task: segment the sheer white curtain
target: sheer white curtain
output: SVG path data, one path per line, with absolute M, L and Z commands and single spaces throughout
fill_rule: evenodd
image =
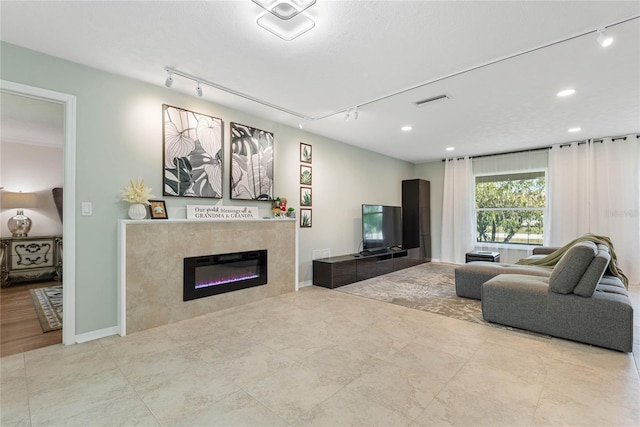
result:
M 506 175 L 514 173 L 533 172 L 543 171 L 547 172 L 548 164 L 548 149 L 522 152 L 479 157 L 473 159 L 473 176 L 499 175 Z M 521 244 L 512 244 L 481 242 L 476 241 L 474 248 L 480 250 L 500 252 L 500 261 L 506 263 L 514 263 L 532 254 L 532 246 Z M 548 210 L 543 213 L 544 220 L 543 227 L 544 244 L 548 245 L 547 234 L 548 236 L 547 226 Z M 475 221 L 474 223 L 474 242 L 476 239 Z
M 441 261 L 445 262 L 461 264 L 465 263 L 465 254 L 473 249 L 475 216 L 474 214 L 472 160 L 466 157 L 462 159 L 446 159 L 445 166 L 443 197 L 442 228 L 441 243 Z
M 548 189 L 551 222 L 550 227 L 550 245 L 560 246 L 588 232 L 610 237 L 614 245 L 619 264 L 632 284 L 640 284 L 640 141 L 636 135 L 629 135 L 624 138 L 606 139 L 553 146 L 550 152 Z

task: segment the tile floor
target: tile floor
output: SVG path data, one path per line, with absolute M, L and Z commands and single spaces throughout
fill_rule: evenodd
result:
M 217 425 L 270 426 L 329 426 L 360 425 L 405 426 L 456 425 L 466 426 L 613 425 L 640 425 L 640 384 L 638 368 L 640 349 L 640 330 L 636 327 L 636 356 L 570 342 L 480 325 L 316 287 L 309 287 L 293 293 L 123 337 L 112 337 L 67 347 L 59 345 L 1 358 L 0 426 L 142 425 L 184 426 Z M 640 288 L 633 289 L 634 307 L 640 307 Z

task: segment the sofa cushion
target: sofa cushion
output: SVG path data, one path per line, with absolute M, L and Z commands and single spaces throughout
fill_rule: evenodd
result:
M 598 252 L 596 245 L 593 242 L 587 241 L 577 243 L 568 249 L 554 268 L 549 278 L 549 289 L 554 292 L 562 294 L 568 294 L 572 292 Z
M 611 259 L 608 247 L 605 245 L 598 245 L 598 253 L 591 262 L 576 286 L 573 290 L 573 293 L 585 297 L 591 297 L 595 291 L 599 281 L 603 276 L 606 269 Z

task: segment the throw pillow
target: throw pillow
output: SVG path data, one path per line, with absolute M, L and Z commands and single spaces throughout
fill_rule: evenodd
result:
M 594 294 L 596 287 L 601 279 L 610 261 L 611 257 L 609 251 L 607 250 L 600 249 L 597 256 L 592 261 L 581 278 L 576 286 L 573 290 L 574 294 L 586 297 L 590 297 Z
M 562 294 L 568 294 L 572 292 L 598 252 L 596 245 L 592 242 L 587 241 L 577 243 L 568 249 L 553 269 L 549 279 L 549 289 L 554 292 Z

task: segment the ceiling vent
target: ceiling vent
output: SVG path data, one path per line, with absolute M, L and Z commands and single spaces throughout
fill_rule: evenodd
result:
M 447 94 L 444 94 L 432 97 L 419 101 L 415 102 L 416 107 L 423 107 L 427 105 L 446 100 L 451 99 L 451 96 Z

